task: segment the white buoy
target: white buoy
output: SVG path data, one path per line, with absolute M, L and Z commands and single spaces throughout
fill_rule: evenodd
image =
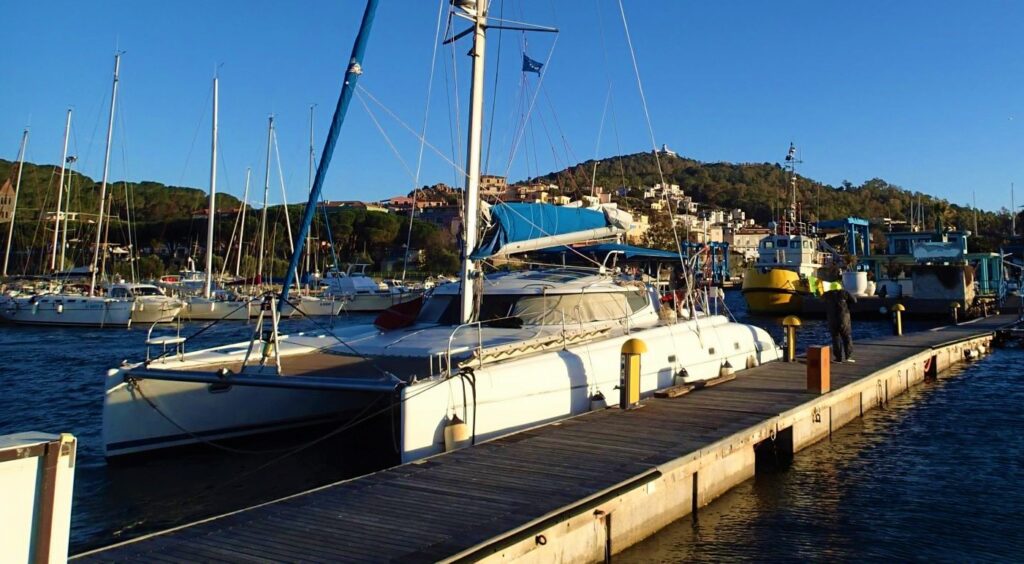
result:
M 444 428 L 444 433 L 445 451 L 450 452 L 468 445 L 470 441 L 470 433 L 468 424 L 461 420 L 457 415 L 453 415 L 447 422 Z

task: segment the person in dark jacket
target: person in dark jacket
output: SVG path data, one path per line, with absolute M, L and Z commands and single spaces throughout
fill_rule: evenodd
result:
M 822 297 L 825 307 L 829 331 L 832 339 L 833 358 L 837 362 L 855 362 L 852 358 L 852 326 L 849 305 L 857 302 L 856 297 L 844 289 L 834 289 L 824 293 Z

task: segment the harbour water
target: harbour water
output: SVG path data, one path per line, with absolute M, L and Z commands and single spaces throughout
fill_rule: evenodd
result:
M 867 554 L 881 558 L 913 558 L 935 546 L 938 559 L 1024 554 L 1012 531 L 1016 524 L 1012 511 L 1024 505 L 1021 469 L 1024 437 L 1016 412 L 1024 393 L 1013 388 L 1022 378 L 1016 370 L 1024 353 L 1006 349 L 966 368 L 961 374 L 918 389 L 800 455 L 789 468 L 748 482 L 701 511 L 696 522 L 687 518 L 627 553 L 625 559 L 650 561 L 823 558 L 826 554 L 848 560 Z M 141 358 L 146 327 L 128 330 L 54 329 L 0 326 L 0 369 L 6 389 L 0 407 L 0 433 L 33 430 L 74 433 L 80 441 L 72 529 L 72 553 L 258 503 L 373 470 L 379 462 L 363 450 L 347 448 L 343 441 L 324 442 L 299 450 L 318 434 L 288 435 L 232 451 L 205 446 L 167 456 L 147 457 L 109 464 L 103 459 L 100 438 L 103 373 L 123 360 Z M 188 350 L 248 338 L 251 325 L 222 323 L 199 336 Z M 763 324 L 780 340 L 779 319 L 747 318 L 739 292 L 728 292 L 727 303 L 739 320 Z M 799 337 L 802 345 L 827 341 L 822 321 L 806 320 Z M 855 338 L 884 335 L 891 329 L 885 321 L 855 322 Z M 312 329 L 301 322 L 286 322 L 286 330 Z M 339 323 L 367 322 L 369 317 L 342 318 Z M 195 323 L 182 331 L 186 335 L 203 326 Z

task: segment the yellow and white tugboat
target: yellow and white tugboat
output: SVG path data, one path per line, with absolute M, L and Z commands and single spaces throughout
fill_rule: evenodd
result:
M 795 147 L 791 144 L 786 159 L 786 169 L 789 173 L 791 197 L 789 207 L 775 224 L 773 232 L 760 241 L 757 261 L 745 271 L 742 286 L 742 291 L 750 312 L 757 314 L 787 314 L 800 312 L 804 296 L 821 294 L 822 286 L 819 276 L 823 265 L 824 254 L 820 250 L 819 240 L 800 217 L 796 194 Z

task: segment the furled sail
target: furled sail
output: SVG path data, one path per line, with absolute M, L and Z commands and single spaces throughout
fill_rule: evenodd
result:
M 614 238 L 624 234 L 631 228 L 632 218 L 629 213 L 611 206 L 603 206 L 586 208 L 579 205 L 558 206 L 544 203 L 502 203 L 491 206 L 484 205 L 482 210 L 485 232 L 481 243 L 471 256 L 475 260 L 524 252 L 555 246 Z

